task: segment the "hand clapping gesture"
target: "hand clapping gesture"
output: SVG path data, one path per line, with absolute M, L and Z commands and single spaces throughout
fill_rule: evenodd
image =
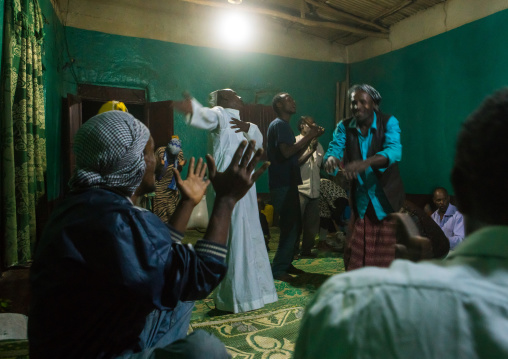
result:
M 205 174 L 206 174 L 207 164 L 203 162 L 202 158 L 199 159 L 196 166 L 194 157 L 191 157 L 189 165 L 187 178 L 183 180 L 179 171 L 175 167 L 174 172 L 176 179 L 177 186 L 181 193 L 182 201 L 190 200 L 194 206 L 200 202 L 211 180 L 204 180 Z
M 258 149 L 254 154 L 255 141 L 251 140 L 247 146 L 247 141 L 242 141 L 236 151 L 228 168 L 223 172 L 218 172 L 215 165 L 215 161 L 211 155 L 207 155 L 206 159 L 209 167 L 209 176 L 217 196 L 217 199 L 223 198 L 233 199 L 235 203 L 243 197 L 254 183 L 268 167 L 270 163 L 266 162 L 258 169 L 253 173 L 256 165 L 260 159 L 264 149 Z
M 242 121 L 234 118 L 232 118 L 230 122 L 230 124 L 232 124 L 231 128 L 234 129 L 236 129 L 235 133 L 243 132 L 247 133 L 248 132 L 250 128 L 250 124 L 247 122 Z

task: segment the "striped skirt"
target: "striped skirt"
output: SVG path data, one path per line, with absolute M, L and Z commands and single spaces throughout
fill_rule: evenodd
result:
M 396 239 L 395 226 L 393 222 L 386 219 L 381 221 L 371 218 L 366 214 L 363 219 L 357 218 L 353 226 L 352 234 L 348 242 L 345 258 L 346 270 L 351 270 L 367 266 L 388 267 L 395 258 L 395 247 Z

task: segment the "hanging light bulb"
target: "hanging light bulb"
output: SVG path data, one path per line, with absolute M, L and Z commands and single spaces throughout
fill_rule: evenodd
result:
M 226 45 L 235 48 L 239 48 L 249 43 L 249 41 L 252 35 L 252 23 L 251 18 L 240 12 L 232 11 L 225 14 L 222 18 L 218 19 L 218 24 L 217 29 L 219 36 L 218 38 Z
M 229 0 L 227 1 L 231 4 L 233 4 L 237 5 L 242 3 L 242 0 Z

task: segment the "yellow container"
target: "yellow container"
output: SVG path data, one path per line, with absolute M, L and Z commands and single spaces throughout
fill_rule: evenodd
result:
M 270 227 L 273 225 L 273 224 L 274 206 L 267 204 L 263 210 L 261 210 L 261 214 L 262 212 L 266 217 L 268 223 Z

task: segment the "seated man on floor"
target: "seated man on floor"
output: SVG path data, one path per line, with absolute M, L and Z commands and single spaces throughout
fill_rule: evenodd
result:
M 455 206 L 450 203 L 450 197 L 446 189 L 442 187 L 437 187 L 433 193 L 433 201 L 437 209 L 431 216 L 432 218 L 444 232 L 450 243 L 450 249 L 454 250 L 457 245 L 463 241 L 465 236 L 463 215 L 462 215 Z
M 349 199 L 345 187 L 339 185 L 337 180 L 333 180 L 322 178 L 320 180 L 320 195 L 319 199 L 320 233 L 318 247 L 319 250 L 342 252 L 344 251 L 345 237 L 345 233 L 339 230 L 341 225 L 344 229 L 344 224 L 343 218 L 345 210 L 349 203 Z M 337 176 L 344 177 L 341 171 L 338 171 Z
M 478 110 L 472 114 L 464 124 L 458 138 L 451 180 L 456 194 L 457 206 L 465 218 L 467 240 L 444 260 L 415 263 L 405 260 L 395 260 L 388 269 L 366 268 L 334 276 L 324 283 L 305 311 L 295 349 L 295 358 L 508 358 L 508 230 L 508 183 L 498 170 L 508 167 L 504 141 L 508 130 L 508 88 L 497 92 L 485 100 Z
M 174 173 L 182 198 L 168 226 L 154 214 L 133 205 L 130 198 L 135 191 L 139 195 L 153 191 L 155 184 L 154 143 L 147 127 L 127 112 L 109 111 L 91 118 L 80 128 L 75 137 L 76 170 L 70 181 L 71 192 L 53 212 L 37 246 L 31 271 L 31 305 L 28 327 L 30 358 L 191 358 L 228 358 L 225 348 L 215 337 L 200 331 L 186 338 L 194 300 L 205 298 L 226 275 L 226 241 L 232 210 L 267 167 L 267 162 L 253 173 L 263 151 L 258 149 L 251 160 L 255 144 L 242 142 L 225 172 L 217 172 L 214 159 L 208 155 L 209 176 L 217 195 L 205 237 L 194 246 L 181 244 L 183 233 L 194 206 L 200 202 L 210 181 L 204 179 L 206 164 L 200 159 L 197 163 L 191 158 L 187 177 L 184 181 L 176 168 Z

